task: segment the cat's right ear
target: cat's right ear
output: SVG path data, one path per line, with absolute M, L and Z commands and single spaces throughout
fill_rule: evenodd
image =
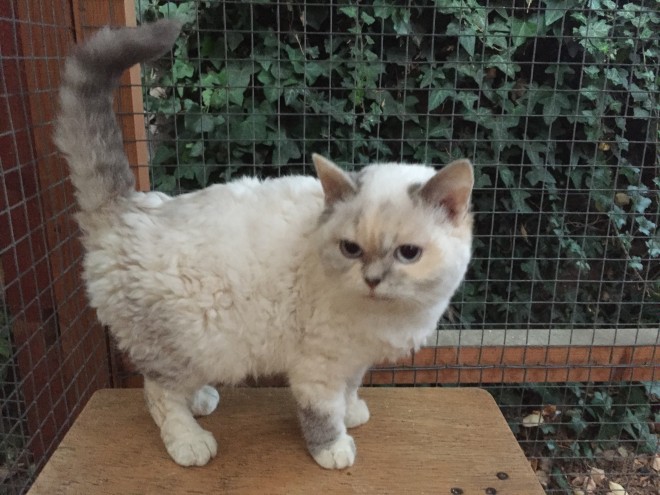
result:
M 317 176 L 321 183 L 325 196 L 326 204 L 331 205 L 338 201 L 345 199 L 353 195 L 357 192 L 357 188 L 355 184 L 348 174 L 332 162 L 324 157 L 314 153 L 312 158 L 316 171 Z
M 452 162 L 441 169 L 420 189 L 419 194 L 428 204 L 445 209 L 450 220 L 455 223 L 460 222 L 469 211 L 474 179 L 473 167 L 469 160 L 461 159 Z

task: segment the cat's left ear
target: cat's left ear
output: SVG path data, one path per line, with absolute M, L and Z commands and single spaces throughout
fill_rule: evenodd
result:
M 331 205 L 336 202 L 351 196 L 357 192 L 357 188 L 355 184 L 348 174 L 332 162 L 320 155 L 316 154 L 312 154 L 312 159 L 315 166 L 316 172 L 322 186 L 327 204 Z
M 458 224 L 468 212 L 470 207 L 471 194 L 474 183 L 474 174 L 471 162 L 466 159 L 460 159 L 452 162 L 441 169 L 420 189 L 419 194 L 425 201 L 435 207 L 441 207 L 446 210 L 451 221 Z

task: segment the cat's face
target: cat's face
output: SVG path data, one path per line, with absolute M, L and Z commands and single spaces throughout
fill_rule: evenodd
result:
M 415 305 L 428 306 L 450 297 L 462 279 L 470 257 L 472 219 L 468 211 L 472 180 L 472 170 L 469 162 L 463 161 L 452 165 L 453 170 L 436 173 L 432 168 L 416 165 L 374 165 L 367 167 L 357 174 L 347 174 L 320 157 L 314 157 L 326 197 L 326 210 L 320 219 L 318 246 L 324 269 L 337 279 L 345 295 L 364 299 L 365 303 L 398 301 Z

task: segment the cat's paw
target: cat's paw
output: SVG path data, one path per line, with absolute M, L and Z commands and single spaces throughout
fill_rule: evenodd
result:
M 347 404 L 346 414 L 344 418 L 344 423 L 347 428 L 353 428 L 361 425 L 367 422 L 370 418 L 370 412 L 364 400 L 358 399 L 359 400 L 352 401 Z
M 196 392 L 192 399 L 190 406 L 191 411 L 194 416 L 204 416 L 210 414 L 216 409 L 220 399 L 218 391 L 213 387 L 205 385 Z
M 165 440 L 165 445 L 168 452 L 174 461 L 181 466 L 202 466 L 208 463 L 210 459 L 217 454 L 217 443 L 211 433 L 200 428 L 197 432 L 190 432 L 183 436 L 175 436 Z
M 313 456 L 317 463 L 324 468 L 329 469 L 341 469 L 352 466 L 354 462 L 356 453 L 356 449 L 354 441 L 351 436 L 344 434 L 328 447 L 322 449 Z

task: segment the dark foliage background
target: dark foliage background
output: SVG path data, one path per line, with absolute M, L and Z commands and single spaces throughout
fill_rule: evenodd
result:
M 145 74 L 146 102 L 153 142 L 153 187 L 168 192 L 190 190 L 245 174 L 264 176 L 311 172 L 308 162 L 311 152 L 322 152 L 348 168 L 378 161 L 424 162 L 440 165 L 459 157 L 470 157 L 477 167 L 475 256 L 468 278 L 443 324 L 463 328 L 569 328 L 656 325 L 660 311 L 660 269 L 658 139 L 658 80 L 660 15 L 655 1 L 573 0 L 510 1 L 456 0 L 414 2 L 414 6 L 388 1 L 343 2 L 246 2 L 141 0 L 138 4 L 141 20 L 173 15 L 187 22 L 170 65 L 162 65 Z

